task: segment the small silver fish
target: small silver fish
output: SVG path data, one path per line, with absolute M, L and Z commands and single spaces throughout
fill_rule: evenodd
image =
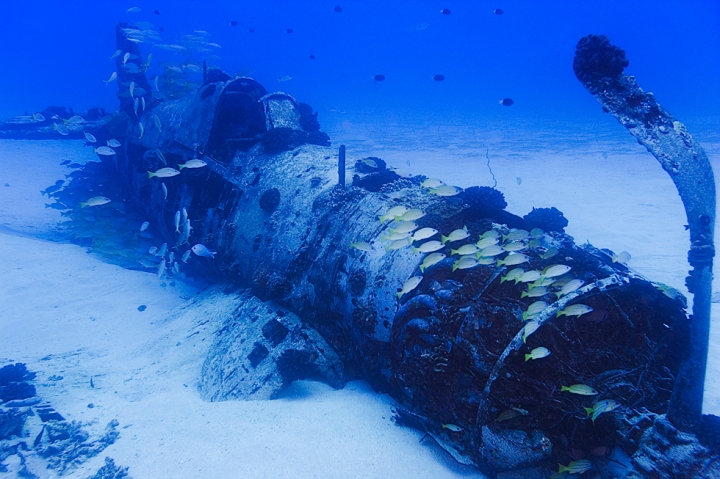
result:
M 185 242 L 189 244 L 189 239 L 191 232 L 192 228 L 191 226 L 190 219 L 188 218 L 185 223 L 183 235 L 184 239 L 184 243 Z
M 366 242 L 360 241 L 358 242 L 352 242 L 351 241 L 350 246 L 364 252 L 369 252 L 373 251 L 373 250 L 372 246 L 368 243 Z
M 155 255 L 158 249 L 155 245 L 148 250 L 148 251 L 150 254 Z
M 178 233 L 180 233 L 179 226 L 180 228 L 180 220 L 181 214 L 179 210 L 175 213 L 174 220 L 177 234 Z
M 211 258 L 214 258 L 217 252 L 210 251 L 207 247 L 202 244 L 197 244 L 191 247 L 192 252 L 199 256 Z
M 163 162 L 163 164 L 167 165 L 167 162 L 165 157 L 161 150 L 157 149 L 154 149 L 153 151 L 158 158 Z
M 164 258 L 160 263 L 158 267 L 158 277 L 160 278 L 165 274 L 166 268 L 166 261 Z
M 160 132 L 162 131 L 162 127 L 160 119 L 157 115 L 153 115 L 154 120 L 155 124 Z
M 140 122 L 138 123 L 139 131 L 139 139 L 141 139 L 143 137 L 144 133 L 144 126 L 142 122 Z
M 103 205 L 108 203 L 112 201 L 111 200 L 105 197 L 101 196 L 96 196 L 98 197 L 93 197 L 89 199 L 85 202 L 81 202 L 80 205 L 82 208 L 90 206 L 90 207 Z
M 181 259 L 184 263 L 188 263 L 187 262 L 190 256 L 191 252 L 191 251 L 189 248 L 183 255 Z
M 149 222 L 145 221 L 146 222 L 143 222 L 140 228 L 140 231 L 143 232 L 148 229 L 149 225 Z
M 96 147 L 95 151 L 98 155 L 109 156 L 115 155 L 116 153 L 112 148 L 105 146 L 101 146 L 97 148 Z
M 159 92 L 159 76 L 156 76 L 154 80 L 154 87 L 157 92 Z
M 116 50 L 116 52 L 110 57 L 108 58 L 112 59 L 117 57 L 121 55 L 122 53 L 122 51 L 120 50 Z
M 462 428 L 454 424 L 443 424 L 442 427 L 447 429 L 453 432 L 461 432 L 462 430 Z
M 127 51 L 123 57 L 123 64 L 126 64 L 128 60 L 130 57 L 130 53 L 128 52 Z
M 171 251 L 171 252 L 168 253 L 168 262 L 171 263 L 174 261 L 175 257 L 175 253 Z
M 134 96 L 135 82 L 133 81 L 132 80 L 129 86 L 129 90 L 130 96 L 132 98 L 134 98 Z
M 168 191 L 166 185 L 163 183 L 161 183 L 162 191 L 163 191 L 164 199 L 167 200 Z
M 92 143 L 96 143 L 97 141 L 97 140 L 92 134 L 85 132 L 84 134 L 88 142 Z
M 160 248 L 157 252 L 156 256 L 163 257 L 164 257 L 167 251 L 167 243 L 163 243 Z
M 141 96 L 141 101 L 142 111 L 144 112 L 146 108 L 146 103 L 144 95 L 142 98 Z
M 182 223 L 185 224 L 185 223 L 188 218 L 188 213 L 185 207 L 183 207 L 182 210 Z
M 107 141 L 107 144 L 109 147 L 116 148 L 121 146 L 121 143 L 115 139 L 112 139 Z
M 175 275 L 179 274 L 180 270 L 179 264 L 176 261 L 175 263 L 174 261 L 172 270 Z
M 140 99 L 136 98 L 134 100 L 134 112 L 137 118 L 138 114 L 139 100 Z
M 109 78 L 108 80 L 103 80 L 106 84 L 106 85 L 113 81 L 117 78 L 117 72 L 113 72 Z

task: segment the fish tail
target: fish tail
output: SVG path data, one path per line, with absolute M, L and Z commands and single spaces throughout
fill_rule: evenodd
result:
M 570 471 L 570 467 L 561 465 L 562 464 L 558 464 L 559 468 L 559 473 L 569 472 Z
M 458 269 L 458 265 L 456 264 L 454 264 L 452 268 L 452 270 L 453 272 Z
M 593 408 L 590 408 L 586 407 L 584 408 L 589 418 L 593 411 Z M 594 423 L 594 420 L 593 421 Z
M 458 251 L 457 249 L 451 249 L 451 255 L 455 255 Z
M 148 177 L 149 179 L 153 177 L 153 176 L 157 176 L 155 174 L 149 171 L 148 172 Z
M 397 298 L 399 299 L 401 298 L 403 293 L 401 292 L 397 292 L 399 293 L 395 293 L 397 294 Z
M 89 205 L 85 202 L 81 202 L 80 204 L 81 208 L 87 207 Z
M 443 235 L 441 235 L 441 240 L 442 244 L 444 244 L 448 241 L 448 237 Z
M 524 291 L 523 291 L 521 295 L 521 299 L 529 295 L 528 294 L 528 293 Z
M 425 267 L 426 266 L 420 265 L 419 270 L 420 268 L 421 273 L 424 273 Z
M 570 390 L 570 388 L 566 386 L 563 385 L 561 388 L 561 392 L 568 391 Z
M 525 360 L 526 362 L 530 359 L 532 355 L 530 354 L 525 354 Z
M 415 254 L 419 252 L 419 249 L 414 247 L 411 248 L 413 254 Z M 386 250 L 388 249 L 386 246 Z
M 181 171 L 184 167 L 185 169 L 185 164 L 180 164 L 178 169 Z
M 558 311 L 556 314 L 556 317 L 560 317 L 561 315 L 565 314 L 564 310 L 560 310 L 562 311 Z
M 216 252 L 209 252 L 209 253 L 214 260 L 216 254 L 218 253 Z

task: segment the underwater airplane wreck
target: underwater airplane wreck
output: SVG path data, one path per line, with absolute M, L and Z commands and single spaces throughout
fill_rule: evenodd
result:
M 674 179 L 686 206 L 691 237 L 689 285 L 695 296 L 691 321 L 683 294 L 627 269 L 622 256 L 575 242 L 563 232 L 568 220 L 555 208 L 534 209 L 522 218 L 507 211 L 503 193 L 488 187 L 455 188 L 431 178 L 403 176 L 375 157 L 346 164 L 345 150 L 332 148 L 310 107 L 283 93 L 269 92 L 251 77 L 232 78 L 218 70 L 205 71 L 203 85 L 192 95 L 175 100 L 157 99 L 141 68 L 142 53 L 120 24 L 117 28 L 117 63 L 120 110 L 94 132 L 100 144 L 116 140 L 98 151 L 103 162 L 110 162 L 126 186 L 128 197 L 160 231 L 167 246 L 156 267 L 173 272 L 192 256 L 194 273 L 208 275 L 226 287 L 207 291 L 190 307 L 203 310 L 231 291 L 238 299 L 234 314 L 221 320 L 199 382 L 200 394 L 208 400 L 271 399 L 296 379 L 315 378 L 340 388 L 349 379 L 362 379 L 399 402 L 395 422 L 424 431 L 459 462 L 474 465 L 490 477 L 537 478 L 558 477 L 719 478 L 720 422 L 701 412 L 709 314 L 715 196 L 713 175 L 704 153 L 687 131 L 622 72 L 627 63 L 623 52 L 602 37 L 587 36 L 578 43 L 574 67 L 578 80 L 652 152 Z M 559 452 L 574 451 L 576 460 L 558 466 Z

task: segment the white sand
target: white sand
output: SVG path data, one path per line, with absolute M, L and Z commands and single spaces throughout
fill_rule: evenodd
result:
M 39 192 L 67 171 L 58 164 L 67 157 L 75 161 L 88 155 L 81 142 L 28 142 L 0 141 L 0 171 L 12 173 L 0 204 L 0 281 L 0 365 L 12 361 L 26 362 L 30 370 L 37 371 L 38 394 L 67 419 L 83 421 L 86 429 L 98 436 L 112 418 L 119 420 L 121 435 L 117 442 L 69 476 L 86 477 L 103 465 L 105 456 L 111 456 L 119 466 L 129 466 L 133 478 L 228 477 L 267 478 L 343 477 L 484 477 L 473 468 L 459 465 L 429 439 L 422 442 L 420 432 L 395 426 L 391 419 L 394 401 L 386 395 L 374 394 L 364 382 L 353 382 L 338 392 L 321 383 L 298 381 L 280 400 L 211 403 L 201 400 L 195 386 L 212 330 L 192 320 L 169 322 L 164 317 L 198 292 L 189 287 L 163 288 L 155 275 L 123 269 L 97 260 L 78 246 L 33 239 L 26 235 L 48 230 L 61 218 L 58 211 L 46 208 Z M 50 476 L 50 472 L 30 467 L 33 472 Z M 49 381 L 51 375 L 64 376 L 61 381 Z M 148 308 L 141 313 L 136 309 L 143 303 Z
M 80 420 L 97 435 L 112 418 L 119 420 L 121 435 L 118 441 L 71 476 L 84 478 L 102 466 L 104 456 L 111 456 L 135 478 L 218 477 L 405 477 L 409 478 L 483 477 L 475 470 L 457 465 L 446 453 L 415 431 L 397 427 L 390 421 L 393 400 L 374 393 L 362 382 L 353 382 L 340 392 L 313 382 L 297 382 L 280 400 L 210 403 L 200 400 L 195 385 L 211 330 L 192 317 L 166 321 L 167 313 L 198 293 L 189 286 L 162 287 L 154 275 L 126 270 L 99 261 L 79 247 L 37 240 L 61 220 L 58 211 L 46 208 L 39 192 L 69 171 L 58 165 L 64 159 L 83 162 L 93 157 L 79 142 L 36 142 L 0 141 L 0 248 L 0 362 L 21 361 L 37 373 L 38 393 L 69 420 Z M 578 241 L 633 254 L 630 266 L 648 277 L 684 291 L 687 243 L 684 214 L 673 184 L 654 159 L 625 132 L 606 127 L 602 134 L 560 126 L 531 131 L 515 126 L 506 130 L 458 126 L 403 125 L 339 122 L 330 132 L 335 144 L 347 143 L 350 158 L 373 155 L 416 173 L 437 176 L 457 186 L 492 185 L 481 144 L 487 145 L 498 186 L 505 194 L 511 212 L 522 215 L 533 207 L 557 206 L 571 222 L 568 231 Z M 720 336 L 713 334 L 706 392 L 705 412 L 720 414 L 720 361 L 714 360 L 720 350 Z M 720 141 L 703 144 L 716 167 L 720 158 Z M 64 376 L 59 382 L 47 380 L 52 375 Z M 141 303 L 148 307 L 143 313 L 136 310 Z

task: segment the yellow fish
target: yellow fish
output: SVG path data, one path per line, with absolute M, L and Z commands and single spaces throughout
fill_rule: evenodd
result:
M 403 295 L 408 293 L 415 289 L 419 285 L 423 278 L 422 276 L 414 276 L 409 279 L 405 282 L 400 290 L 397 294 L 399 300 Z

